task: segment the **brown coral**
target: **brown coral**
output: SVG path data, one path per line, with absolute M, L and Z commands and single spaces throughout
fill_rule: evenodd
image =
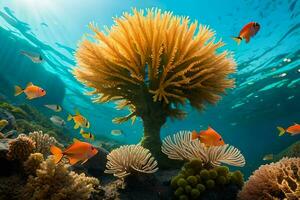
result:
M 91 193 L 95 191 L 95 188 L 99 183 L 98 179 L 90 177 L 87 177 L 83 174 L 77 174 L 68 170 L 67 165 L 60 164 L 56 165 L 53 156 L 49 156 L 48 159 L 41 163 L 40 168 L 36 172 L 36 177 L 30 176 L 24 188 L 23 194 L 23 198 L 27 200 L 63 200 L 70 199 L 75 200 L 90 199 Z
M 29 133 L 29 138 L 31 138 L 35 143 L 35 148 L 34 152 L 38 152 L 44 154 L 42 155 L 46 156 L 50 155 L 50 147 L 53 145 L 60 147 L 63 147 L 63 145 L 57 142 L 57 140 L 53 137 L 52 137 L 47 134 L 45 134 L 41 131 L 36 131 Z
M 257 170 L 253 174 L 245 184 L 242 190 L 238 195 L 240 200 L 251 200 L 255 199 L 264 200 L 279 199 L 296 200 L 300 199 L 300 158 L 282 158 L 279 162 L 273 163 L 267 165 L 263 165 Z
M 100 31 L 93 25 L 89 26 L 95 32 L 94 40 L 84 39 L 76 53 L 78 67 L 74 71 L 76 78 L 86 85 L 95 89 L 91 94 L 96 94 L 95 102 L 102 103 L 112 101 L 117 101 L 118 109 L 129 108 L 130 114 L 122 118 L 116 118 L 114 122 L 121 123 L 137 116 L 142 118 L 144 126 L 144 137 L 142 141 L 143 146 L 150 149 L 152 153 L 161 155 L 159 150 L 161 145 L 160 136 L 160 129 L 168 117 L 183 119 L 186 115 L 181 106 L 189 103 L 198 110 L 202 110 L 205 103 L 216 103 L 227 88 L 232 88 L 234 84 L 233 79 L 228 79 L 228 75 L 235 71 L 235 63 L 227 51 L 217 54 L 216 50 L 223 46 L 222 41 L 215 42 L 214 32 L 206 26 L 200 25 L 196 22 L 192 22 L 186 17 L 173 16 L 171 12 L 162 12 L 158 9 L 147 10 L 146 14 L 141 10 L 134 9 L 132 14 L 126 13 L 120 18 L 115 18 L 115 24 L 110 29 L 106 29 L 106 33 Z
M 24 169 L 27 175 L 34 175 L 36 174 L 36 170 L 40 167 L 40 165 L 44 160 L 43 154 L 39 153 L 34 153 L 30 155 L 28 159 L 24 162 Z
M 7 154 L 8 159 L 13 160 L 15 160 L 26 161 L 30 154 L 33 153 L 35 147 L 35 143 L 28 137 L 24 134 L 20 134 L 17 138 L 9 142 L 9 150 Z

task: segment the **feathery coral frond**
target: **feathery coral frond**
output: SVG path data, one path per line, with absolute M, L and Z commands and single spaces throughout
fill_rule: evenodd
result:
M 167 136 L 163 141 L 162 148 L 162 152 L 166 154 L 170 159 L 182 160 L 186 160 L 190 161 L 194 159 L 199 159 L 203 162 L 212 164 L 214 166 L 218 166 L 222 163 L 234 166 L 238 166 L 241 167 L 245 165 L 245 160 L 243 156 L 239 150 L 232 146 L 229 146 L 228 144 L 220 146 L 213 146 L 207 147 L 202 143 L 198 139 L 194 140 L 191 139 L 191 132 L 187 131 L 181 131 L 181 132 L 174 134 L 172 139 L 172 136 Z
M 123 178 L 129 175 L 134 172 L 149 173 L 153 173 L 157 171 L 158 170 L 157 166 L 157 162 L 151 155 L 150 150 L 146 149 L 139 145 L 125 145 L 115 149 L 107 156 L 108 163 L 107 161 L 105 173 L 110 173 L 119 178 Z
M 94 33 L 93 40 L 85 37 L 81 43 L 76 53 L 77 67 L 74 71 L 75 77 L 87 86 L 95 89 L 94 94 L 99 94 L 96 98 L 95 102 L 103 103 L 115 100 L 115 98 L 136 106 L 141 103 L 139 97 L 151 94 L 154 102 L 162 102 L 168 105 L 163 108 L 170 109 L 172 103 L 183 104 L 190 102 L 192 106 L 200 110 L 203 109 L 205 103 L 216 103 L 227 88 L 232 88 L 235 82 L 227 76 L 235 71 L 235 63 L 232 58 L 230 53 L 225 51 L 217 55 L 216 51 L 224 44 L 220 41 L 215 42 L 214 32 L 206 26 L 200 25 L 196 22 L 192 22 L 186 17 L 175 16 L 170 12 L 163 12 L 159 9 L 155 9 L 141 10 L 133 9 L 133 14 L 125 12 L 122 17 L 113 19 L 115 23 L 111 28 L 107 28 L 105 33 L 101 31 L 93 24 L 89 26 Z M 174 117 L 182 117 L 182 115 L 174 115 Z M 119 119 L 118 122 L 127 121 Z

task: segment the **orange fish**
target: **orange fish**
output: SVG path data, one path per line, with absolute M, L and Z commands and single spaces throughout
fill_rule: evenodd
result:
M 82 116 L 78 110 L 77 109 L 75 115 L 73 115 L 69 114 L 67 120 L 69 121 L 73 119 L 74 123 L 75 123 L 74 128 L 74 129 L 78 129 L 80 127 L 84 128 L 88 128 L 90 127 L 90 123 L 89 122 L 86 118 Z
M 279 132 L 279 136 L 281 136 L 285 134 L 286 132 L 291 134 L 292 136 L 295 135 L 300 134 L 300 125 L 296 123 L 294 125 L 290 126 L 286 129 L 285 129 L 281 127 L 277 127 L 277 128 Z
M 240 32 L 238 37 L 233 37 L 234 41 L 236 41 L 238 45 L 239 45 L 242 40 L 245 39 L 247 44 L 249 42 L 251 37 L 255 36 L 256 34 L 260 29 L 260 25 L 256 22 L 251 22 L 249 23 L 242 28 Z
M 50 148 L 51 153 L 53 154 L 55 159 L 55 163 L 59 163 L 63 156 L 66 156 L 69 160 L 70 164 L 73 165 L 77 163 L 78 161 L 82 161 L 81 165 L 82 164 L 84 164 L 88 159 L 92 157 L 98 153 L 98 150 L 90 144 L 86 142 L 82 142 L 76 139 L 74 139 L 74 143 L 68 147 L 68 148 L 63 151 L 59 148 L 53 145 Z
M 23 91 L 26 95 L 28 100 L 29 99 L 33 99 L 41 97 L 46 95 L 46 91 L 40 87 L 33 85 L 33 83 L 29 82 L 31 83 L 28 83 L 25 89 L 20 88 L 22 87 L 16 86 L 15 87 L 15 96 L 17 96 L 23 93 Z
M 225 144 L 220 134 L 217 133 L 214 129 L 209 126 L 207 130 L 201 131 L 200 131 L 198 135 L 196 131 L 193 131 L 192 134 L 192 140 L 197 139 L 199 139 L 201 143 L 203 143 L 207 146 L 220 146 Z

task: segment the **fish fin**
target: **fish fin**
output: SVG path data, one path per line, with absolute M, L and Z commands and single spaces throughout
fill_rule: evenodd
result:
M 233 41 L 234 40 L 239 46 L 240 44 L 242 40 L 243 39 L 239 36 L 237 37 L 232 37 Z
M 78 109 L 75 109 L 75 114 L 77 115 L 81 115 Z
M 69 161 L 69 162 L 71 165 L 75 165 L 79 160 L 79 159 L 68 157 Z
M 81 135 L 82 133 L 83 135 L 84 131 L 81 127 L 80 132 Z
M 26 87 L 33 86 L 33 84 L 34 83 L 30 82 L 26 85 Z
M 71 121 L 73 117 L 70 113 L 67 118 L 67 121 Z
M 250 39 L 249 35 L 248 37 L 245 37 L 246 44 L 247 43 L 249 43 Z
M 51 154 L 52 153 L 54 155 L 54 159 L 56 164 L 59 163 L 63 156 L 63 153 L 61 149 L 53 145 L 50 147 Z
M 192 140 L 194 140 L 198 138 L 199 137 L 196 131 L 194 131 L 196 130 L 192 131 Z
M 81 141 L 75 138 L 73 138 L 73 142 L 76 143 L 77 142 L 81 142 Z
M 277 128 L 279 132 L 279 136 L 285 135 L 283 134 L 286 132 L 284 128 L 280 127 L 277 127 Z
M 24 91 L 21 87 L 17 86 L 15 86 L 15 94 L 13 95 L 17 96 L 23 93 Z
M 88 158 L 84 160 L 81 164 L 82 165 L 88 161 Z
M 33 97 L 28 96 L 25 98 L 29 100 L 33 99 Z
M 78 129 L 80 125 L 77 123 L 75 123 L 74 128 L 74 129 Z

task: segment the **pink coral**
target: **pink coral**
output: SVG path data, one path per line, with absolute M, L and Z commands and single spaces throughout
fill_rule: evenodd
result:
M 300 158 L 282 158 L 279 162 L 273 163 L 267 165 L 263 165 L 257 170 L 253 174 L 245 184 L 242 190 L 238 195 L 239 200 L 262 200 L 281 199 L 296 200 L 300 199 Z

